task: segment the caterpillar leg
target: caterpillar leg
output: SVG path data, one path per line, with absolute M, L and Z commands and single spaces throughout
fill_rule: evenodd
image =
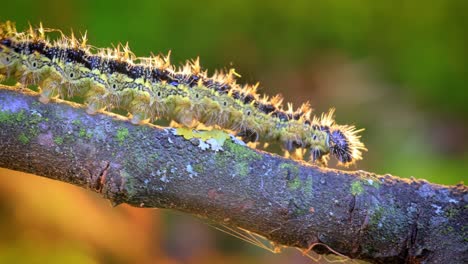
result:
M 306 151 L 307 150 L 300 148 L 296 148 L 298 149 L 290 150 L 292 151 L 284 150 L 284 157 L 287 158 L 297 160 L 304 160 L 304 155 Z
M 96 113 L 103 110 L 107 107 L 106 106 L 103 102 L 102 98 L 100 98 L 96 96 L 96 97 L 89 98 L 89 99 L 86 103 L 87 105 L 86 112 L 91 115 L 93 115 L 98 114 Z
M 318 149 L 311 149 L 310 160 L 310 162 L 314 164 L 322 167 L 326 167 L 328 163 L 329 159 L 329 156 L 330 155 L 321 153 Z
M 136 103 L 138 104 L 132 106 L 131 109 L 131 120 L 130 118 L 131 123 L 135 125 L 139 125 L 147 123 L 151 120 L 152 116 L 152 114 L 149 110 L 149 108 L 148 103 Z
M 149 118 L 140 113 L 136 113 L 138 114 L 132 114 L 131 118 L 130 120 L 132 124 L 137 125 L 141 125 L 149 122 Z
M 297 148 L 294 152 L 291 153 L 291 157 L 296 160 L 303 160 L 304 158 L 304 154 L 305 156 L 306 149 L 301 148 Z
M 188 110 L 184 111 L 179 111 L 176 116 L 175 121 L 187 127 L 192 128 L 196 127 L 197 126 L 199 122 L 197 121 L 195 116 L 194 113 Z
M 152 115 L 152 113 L 150 107 L 149 108 L 150 102 L 150 95 L 145 92 L 141 92 L 143 93 L 139 93 L 135 94 L 133 102 L 130 104 L 129 111 L 131 115 L 131 119 L 130 119 L 132 124 L 138 125 L 146 123 L 151 119 Z
M 45 80 L 41 82 L 39 86 L 41 91 L 39 99 L 40 102 L 46 104 L 51 100 L 49 99 L 57 98 L 59 95 L 60 84 L 54 79 L 50 78 L 46 78 Z
M 314 162 L 317 165 L 321 167 L 327 167 L 328 161 L 328 156 L 322 156 L 322 157 Z
M 90 85 L 89 89 L 85 92 L 84 96 L 85 98 L 86 112 L 91 115 L 95 115 L 97 112 L 105 110 L 107 108 L 109 108 L 110 104 L 110 94 L 106 92 L 106 89 L 104 85 L 90 83 L 89 86 Z
M 97 112 L 105 110 L 109 105 L 107 97 L 104 95 L 98 94 L 94 94 L 94 92 L 92 96 L 87 96 L 85 103 L 87 107 L 86 112 L 91 115 L 95 115 Z
M 196 118 L 196 114 L 194 112 L 191 108 L 192 104 L 188 98 L 176 98 L 178 99 L 176 103 L 175 104 L 176 106 L 174 110 L 171 118 L 178 123 L 191 128 L 195 127 L 199 122 Z
M 252 130 L 243 130 L 236 134 L 237 137 L 241 137 L 242 139 L 245 143 L 254 142 L 258 141 L 259 137 L 259 134 L 256 132 Z

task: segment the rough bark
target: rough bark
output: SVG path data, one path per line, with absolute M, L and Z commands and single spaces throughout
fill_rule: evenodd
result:
M 462 263 L 468 260 L 468 189 L 465 185 L 445 186 L 430 183 L 424 180 L 403 179 L 389 175 L 380 176 L 364 171 L 343 171 L 321 168 L 245 147 L 228 139 L 219 151 L 215 151 L 196 138 L 190 140 L 174 135 L 173 131 L 150 125 L 134 126 L 120 116 L 108 114 L 87 115 L 81 106 L 62 101 L 40 104 L 34 92 L 17 90 L 3 86 L 0 89 L 0 167 L 31 173 L 83 187 L 100 193 L 114 204 L 127 203 L 133 206 L 167 208 L 182 211 L 226 225 L 240 227 L 261 235 L 278 244 L 306 249 L 313 243 L 320 242 L 347 256 L 376 263 Z

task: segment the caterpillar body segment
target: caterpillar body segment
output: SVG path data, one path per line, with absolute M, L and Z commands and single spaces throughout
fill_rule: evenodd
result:
M 320 116 L 311 117 L 312 111 L 308 102 L 295 110 L 291 105 L 284 106 L 280 96 L 268 97 L 257 94 L 258 84 L 241 86 L 235 82 L 238 75 L 233 68 L 226 73 L 217 72 L 211 77 L 201 69 L 198 59 L 187 62 L 184 66 L 178 69 L 170 64 L 169 55 L 144 58 L 136 57 L 127 46 L 119 45 L 115 48 L 98 49 L 88 45 L 85 37 L 79 42 L 72 33 L 71 37 L 63 36 L 52 42 L 47 39 L 46 33 L 55 30 L 45 29 L 41 26 L 36 29 L 31 28 L 24 32 L 17 32 L 13 23 L 0 23 L 0 80 L 9 77 L 13 77 L 24 85 L 36 84 L 41 90 L 40 101 L 44 103 L 55 97 L 66 99 L 77 96 L 83 98 L 89 114 L 104 110 L 121 109 L 128 111 L 132 123 L 137 124 L 164 119 L 172 120 L 184 126 L 195 127 L 199 124 L 221 128 L 235 132 L 246 141 L 278 142 L 287 152 L 297 156 L 303 156 L 305 152 L 309 152 L 310 158 L 315 163 L 326 164 L 329 155 L 334 156 L 342 164 L 349 165 L 362 158 L 362 151 L 366 150 L 360 139 L 359 131 L 354 126 L 336 125 L 333 118 L 334 110 Z
M 21 56 L 13 50 L 12 49 L 7 47 L 1 46 L 0 49 L 0 74 L 1 74 L 7 78 L 14 77 L 18 77 L 18 71 L 20 70 L 21 66 Z

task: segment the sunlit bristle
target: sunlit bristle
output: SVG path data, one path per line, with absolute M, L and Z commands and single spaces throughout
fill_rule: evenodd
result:
M 282 96 L 283 95 L 278 94 L 274 96 L 273 96 L 270 101 L 270 102 L 275 108 L 279 108 L 282 104 L 284 99 Z
M 5 37 L 14 37 L 18 35 L 18 33 L 16 29 L 15 23 L 10 21 L 6 21 L 4 24 L 3 22 L 1 26 L 0 26 L 2 33 Z
M 330 153 L 337 158 L 340 164 L 346 166 L 352 165 L 357 161 L 362 159 L 362 152 L 367 150 L 364 145 L 360 140 L 361 136 L 360 134 L 364 129 L 357 130 L 354 126 L 342 125 L 335 125 L 326 130 L 329 136 L 330 142 Z
M 41 39 L 45 39 L 45 33 L 42 22 L 41 22 L 38 29 L 39 37 Z
M 192 71 L 190 63 L 187 61 L 185 64 L 178 69 L 178 72 L 184 75 L 187 75 L 192 74 Z
M 305 121 L 310 120 L 311 112 L 312 114 L 312 109 L 309 102 L 305 102 L 307 103 L 304 103 L 296 110 L 294 114 L 301 114 L 301 118 L 300 119 L 301 121 Z
M 288 103 L 287 106 L 286 114 L 287 113 L 289 115 L 293 115 L 294 111 L 294 108 L 292 103 Z
M 234 70 L 236 69 L 231 68 L 226 74 L 224 71 L 216 70 L 211 79 L 216 82 L 230 85 L 234 84 L 236 81 L 236 77 L 240 77 L 240 75 Z
M 155 65 L 156 67 L 161 69 L 162 70 L 171 69 L 172 71 L 171 58 L 171 50 L 169 50 L 166 56 L 162 55 L 160 55 L 153 57 L 155 60 Z
M 326 113 L 322 113 L 320 121 L 320 124 L 324 126 L 332 126 L 335 122 L 334 117 L 335 109 L 333 108 Z
M 198 75 L 202 73 L 201 67 L 200 64 L 200 59 L 198 56 L 196 59 L 191 61 L 189 64 L 189 65 L 191 69 L 191 73 L 195 75 Z
M 84 31 L 86 32 L 82 35 L 81 40 L 80 47 L 85 49 L 89 48 L 87 46 L 87 40 L 88 42 L 87 35 L 87 31 Z
M 75 35 L 73 31 L 71 31 L 71 37 L 67 40 L 69 40 L 69 47 L 72 48 L 78 48 L 79 46 L 79 44 L 76 38 L 75 39 Z
M 250 86 L 250 93 L 253 94 L 258 95 L 258 89 L 260 85 L 260 83 L 258 82 L 255 84 Z
M 239 77 L 241 77 L 240 73 L 239 75 L 234 68 L 231 68 L 227 74 L 226 73 L 227 83 L 230 83 L 235 82 L 237 77 L 241 78 Z
M 35 31 L 31 24 L 29 24 L 28 37 L 32 39 L 33 41 L 37 39 L 37 36 Z
M 345 136 L 348 142 L 352 159 L 352 163 L 351 161 L 350 164 L 342 164 L 345 165 L 350 165 L 356 161 L 361 160 L 362 160 L 362 152 L 367 150 L 364 145 L 360 140 L 361 136 L 360 133 L 365 130 L 363 129 L 356 130 L 355 126 L 349 126 L 343 125 L 341 126 L 336 126 Z
M 219 70 L 215 70 L 214 74 L 211 77 L 212 80 L 219 83 L 227 83 L 227 81 L 224 72 Z
M 260 96 L 256 91 L 257 91 L 259 83 L 252 85 L 246 84 L 241 86 L 235 85 L 233 85 L 231 89 L 236 91 L 239 92 L 242 97 L 248 97 L 252 98 L 253 101 L 257 101 L 257 102 L 261 101 Z
M 259 98 L 259 102 L 263 104 L 270 103 L 271 99 L 269 98 L 271 97 L 265 94 L 264 94 Z

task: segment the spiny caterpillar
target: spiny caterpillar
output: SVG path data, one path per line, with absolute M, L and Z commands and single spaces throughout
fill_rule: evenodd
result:
M 279 95 L 271 98 L 257 94 L 258 85 L 240 85 L 236 83 L 237 73 L 232 69 L 227 73 L 217 72 L 211 77 L 201 69 L 198 59 L 187 62 L 183 67 L 177 68 L 171 65 L 167 56 L 136 57 L 127 46 L 119 45 L 115 48 L 95 48 L 86 43 L 86 34 L 78 41 L 72 32 L 71 37 L 66 37 L 61 31 L 42 27 L 32 28 L 24 32 L 18 32 L 12 22 L 0 23 L 0 79 L 12 77 L 25 86 L 33 84 L 38 86 L 41 92 L 40 101 L 46 104 L 50 99 L 58 97 L 66 99 L 76 96 L 83 98 L 89 114 L 119 108 L 127 111 L 131 117 L 131 123 L 138 124 L 164 119 L 172 120 L 184 126 L 192 128 L 200 124 L 232 131 L 247 141 L 279 142 L 286 151 L 294 151 L 301 154 L 310 151 L 311 161 L 321 164 L 326 164 L 330 153 L 342 164 L 349 165 L 362 158 L 361 151 L 366 150 L 354 126 L 336 125 L 333 119 L 334 109 L 318 117 L 311 117 L 311 109 L 308 103 L 304 104 L 295 111 L 290 103 L 285 108 Z M 62 37 L 51 42 L 46 35 L 50 32 L 59 32 Z

